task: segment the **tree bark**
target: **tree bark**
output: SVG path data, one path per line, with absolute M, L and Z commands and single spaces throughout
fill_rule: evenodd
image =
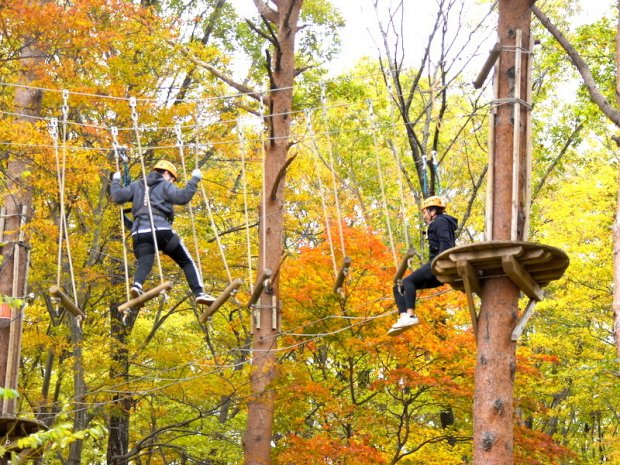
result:
M 30 220 L 32 209 L 32 196 L 29 176 L 23 174 L 29 172 L 31 158 L 25 154 L 17 152 L 12 154 L 8 162 L 6 176 L 6 194 L 4 198 L 4 226 L 1 251 L 2 261 L 0 276 L 0 295 L 15 298 L 24 298 L 27 293 L 27 265 L 29 250 L 29 239 L 24 233 L 26 223 Z M 0 318 L 0 387 L 17 390 L 22 330 L 22 311 L 19 303 L 10 303 L 11 313 L 5 318 Z M 28 131 L 27 126 L 35 122 L 41 111 L 41 91 L 19 86 L 15 92 L 15 111 L 18 115 L 15 121 L 24 125 L 24 132 Z M 36 68 L 42 60 L 42 54 L 33 41 L 25 39 L 25 43 L 30 44 L 23 47 L 21 51 L 21 61 L 20 84 L 28 85 L 36 79 Z M 15 399 L 0 400 L 2 416 L 16 416 Z
M 618 362 L 620 362 L 620 170 L 618 175 L 617 198 L 615 221 L 613 228 L 613 274 L 614 278 L 613 297 L 613 302 L 612 304 L 614 316 L 614 335 Z M 615 60 L 616 58 L 616 106 L 620 108 L 620 15 L 617 21 Z M 620 138 L 616 138 L 616 142 L 620 147 Z M 620 9 L 620 0 L 616 3 Z M 614 121 L 617 126 L 620 124 Z
M 482 289 L 482 301 L 478 324 L 478 350 L 475 374 L 474 410 L 474 465 L 513 465 L 513 384 L 516 367 L 516 345 L 511 339 L 512 331 L 516 323 L 519 288 L 507 277 L 486 279 Z M 499 0 L 498 36 L 502 46 L 499 65 L 496 71 L 498 105 L 494 119 L 493 165 L 495 169 L 491 187 L 493 194 L 491 240 L 511 240 L 513 236 L 513 169 L 519 169 L 519 175 L 516 179 L 519 184 L 517 239 L 524 238 L 524 184 L 530 181 L 525 176 L 527 146 L 527 107 L 509 100 L 517 96 L 516 90 L 519 85 L 521 100 L 527 95 L 529 53 L 521 53 L 521 74 L 517 76 L 516 55 L 515 50 L 517 31 L 521 31 L 523 48 L 529 48 L 530 38 L 530 0 Z M 514 134 L 516 122 L 519 122 L 517 142 Z M 518 168 L 513 162 L 515 156 L 519 158 Z
M 258 307 L 260 323 L 252 335 L 253 363 L 250 377 L 251 395 L 248 407 L 248 424 L 243 440 L 245 465 L 267 465 L 271 463 L 272 438 L 275 395 L 272 386 L 275 375 L 277 339 L 279 327 L 279 272 L 284 242 L 283 223 L 284 187 L 285 179 L 284 173 L 289 144 L 292 98 L 292 90 L 295 74 L 295 62 L 294 49 L 297 24 L 303 0 L 283 0 L 276 2 L 277 10 L 273 10 L 262 0 L 254 0 L 256 7 L 266 21 L 271 22 L 275 27 L 276 41 L 269 65 L 270 87 L 271 92 L 269 110 L 267 117 L 269 136 L 265 143 L 263 204 L 261 210 L 260 235 L 261 265 L 274 271 L 271 285 L 261 296 Z

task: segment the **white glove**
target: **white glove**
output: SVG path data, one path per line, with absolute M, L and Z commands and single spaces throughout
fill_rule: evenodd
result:
M 200 181 L 202 178 L 202 173 L 200 169 L 194 169 L 191 174 L 192 176 L 198 178 Z
M 120 182 L 121 177 L 121 173 L 119 172 L 115 172 L 112 177 L 113 180 L 119 180 Z

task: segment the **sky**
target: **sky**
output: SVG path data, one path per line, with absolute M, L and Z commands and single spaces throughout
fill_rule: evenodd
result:
M 342 51 L 332 66 L 332 72 L 339 73 L 352 68 L 361 57 L 366 56 L 377 58 L 381 47 L 380 36 L 377 27 L 377 16 L 373 3 L 378 2 L 378 10 L 383 22 L 387 19 L 386 15 L 390 5 L 397 5 L 400 0 L 332 0 L 333 4 L 340 10 L 346 20 L 346 25 L 341 35 L 342 39 Z M 407 54 L 412 64 L 419 62 L 419 54 L 422 50 L 421 44 L 425 44 L 428 36 L 436 7 L 437 0 L 403 0 L 407 28 L 404 31 Z M 605 12 L 612 11 L 615 0 L 579 0 L 583 13 L 580 18 L 584 23 L 599 19 Z M 252 0 L 230 0 L 242 15 L 250 12 L 254 13 L 256 9 Z M 481 8 L 479 0 L 465 0 L 472 7 L 470 12 L 473 17 L 479 17 L 487 7 Z M 487 37 L 489 50 L 495 42 L 495 37 Z M 538 0 L 537 5 L 544 11 L 545 0 Z

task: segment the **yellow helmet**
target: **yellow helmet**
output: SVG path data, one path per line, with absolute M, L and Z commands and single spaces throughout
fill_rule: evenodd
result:
M 438 196 L 432 196 L 423 200 L 421 207 L 421 209 L 425 209 L 431 207 L 436 207 L 444 209 L 446 208 L 446 205 L 442 198 Z
M 159 169 L 168 171 L 175 179 L 175 181 L 178 177 L 178 172 L 175 166 L 170 162 L 166 160 L 160 160 L 154 165 L 153 169 Z

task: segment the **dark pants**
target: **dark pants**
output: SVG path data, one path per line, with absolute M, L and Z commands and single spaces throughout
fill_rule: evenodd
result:
M 431 268 L 431 264 L 427 263 L 413 272 L 403 279 L 402 290 L 398 285 L 394 285 L 393 290 L 395 300 L 400 313 L 406 313 L 407 309 L 414 309 L 416 300 L 416 290 L 434 288 L 443 284 L 432 274 Z
M 170 250 L 166 249 L 168 242 L 175 237 L 175 233 L 171 230 L 159 230 L 156 232 L 157 238 L 157 248 L 175 261 L 183 271 L 189 286 L 193 293 L 197 295 L 203 291 L 203 287 L 199 271 L 191 256 L 182 241 L 179 241 L 177 246 Z M 155 257 L 155 249 L 153 241 L 153 234 L 150 232 L 137 234 L 133 236 L 133 243 L 134 253 L 137 260 L 137 268 L 134 277 L 134 282 L 142 285 L 152 269 Z

